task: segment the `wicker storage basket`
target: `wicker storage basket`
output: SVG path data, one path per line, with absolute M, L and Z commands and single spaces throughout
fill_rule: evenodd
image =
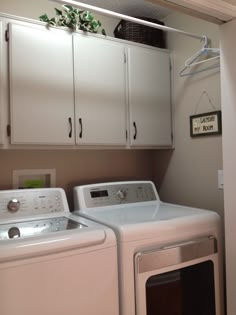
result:
M 142 25 L 135 23 L 129 21 L 121 20 L 116 27 L 114 31 L 114 33 L 115 37 L 140 43 L 153 46 L 162 48 L 166 48 L 165 38 L 164 33 L 162 30 L 152 28 L 152 27 Z M 142 17 L 136 17 L 140 19 L 141 19 L 158 24 L 164 25 L 164 23 L 155 19 L 148 18 Z

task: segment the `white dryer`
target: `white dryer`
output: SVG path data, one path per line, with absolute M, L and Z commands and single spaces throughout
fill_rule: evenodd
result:
M 117 244 L 114 233 L 111 229 L 86 219 L 70 214 L 64 191 L 58 188 L 50 188 L 48 189 L 33 189 L 0 191 L 0 315 L 7 315 L 19 314 L 24 315 L 63 315 L 67 314 L 74 315 L 114 315 L 119 315 L 118 302 Z
M 118 243 L 120 304 L 121 315 L 223 315 L 221 248 L 220 221 L 219 217 L 215 212 L 160 202 L 154 183 L 147 181 L 139 182 L 119 182 L 88 185 L 75 187 L 74 192 L 75 209 L 79 209 L 74 213 L 104 224 L 110 227 L 115 231 Z

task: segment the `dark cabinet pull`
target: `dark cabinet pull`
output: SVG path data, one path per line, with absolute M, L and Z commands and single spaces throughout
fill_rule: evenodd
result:
M 70 117 L 69 116 L 68 121 L 70 126 L 69 137 L 70 139 L 72 136 L 72 118 Z
M 134 130 L 134 134 L 133 139 L 136 140 L 137 136 L 137 127 L 136 122 L 133 122 Z
M 79 138 L 82 138 L 83 132 L 83 127 L 82 118 L 79 118 L 80 129 Z

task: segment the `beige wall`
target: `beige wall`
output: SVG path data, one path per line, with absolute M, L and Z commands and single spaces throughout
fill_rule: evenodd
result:
M 231 4 L 236 5 L 236 0 L 222 0 L 224 1 Z
M 189 116 L 198 113 L 208 112 L 214 110 L 205 95 L 197 107 L 197 104 L 202 92 L 206 90 L 210 97 L 216 109 L 219 110 L 221 106 L 220 95 L 220 72 L 211 71 L 206 71 L 201 74 L 180 78 L 179 73 L 183 67 L 185 60 L 201 47 L 200 41 L 172 33 L 168 33 L 168 47 L 174 50 L 174 82 L 173 86 L 174 124 L 175 148 L 172 154 L 169 152 L 157 153 L 156 162 L 156 169 L 160 175 L 160 164 L 167 168 L 164 178 L 160 192 L 161 198 L 166 201 L 193 206 L 211 209 L 223 214 L 223 190 L 218 189 L 217 169 L 222 169 L 222 136 L 211 136 L 192 139 L 190 136 Z M 218 26 L 198 19 L 175 13 L 168 16 L 165 21 L 169 26 L 196 33 L 201 35 L 206 34 L 212 41 L 212 47 L 218 47 L 218 35 L 219 31 Z M 170 161 L 169 165 L 164 161 Z
M 103 181 L 146 179 L 153 180 L 154 152 L 142 150 L 139 151 L 129 150 L 45 150 L 0 150 L 0 189 L 12 189 L 12 171 L 24 169 L 56 169 L 56 185 L 65 189 L 71 206 L 72 196 L 72 187 L 80 184 L 93 183 Z

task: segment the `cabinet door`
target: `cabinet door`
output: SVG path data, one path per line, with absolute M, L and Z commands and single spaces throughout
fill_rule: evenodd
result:
M 99 145 L 126 145 L 126 114 L 125 79 L 126 77 L 124 55 L 124 49 L 123 45 L 106 39 L 98 38 L 91 36 L 77 34 L 73 37 L 74 43 L 75 98 L 76 140 L 76 144 Z
M 139 47 L 128 47 L 129 91 L 130 127 L 130 142 L 131 146 L 162 146 L 171 145 L 171 104 L 170 81 L 170 62 L 169 53 L 147 48 Z
M 1 20 L 0 23 L 0 145 L 3 144 L 3 103 L 4 105 L 3 97 L 6 87 L 4 84 L 3 77 L 4 77 L 3 70 L 3 63 L 4 65 L 3 56 L 3 45 L 4 41 L 3 36 L 3 26 Z
M 11 138 L 11 144 L 72 144 L 75 142 L 72 127 L 74 116 L 73 75 L 73 62 L 72 39 L 71 35 L 63 31 L 34 26 L 26 26 L 15 24 L 10 24 L 10 41 L 9 45 L 10 57 L 10 104 L 11 126 L 12 131 Z

